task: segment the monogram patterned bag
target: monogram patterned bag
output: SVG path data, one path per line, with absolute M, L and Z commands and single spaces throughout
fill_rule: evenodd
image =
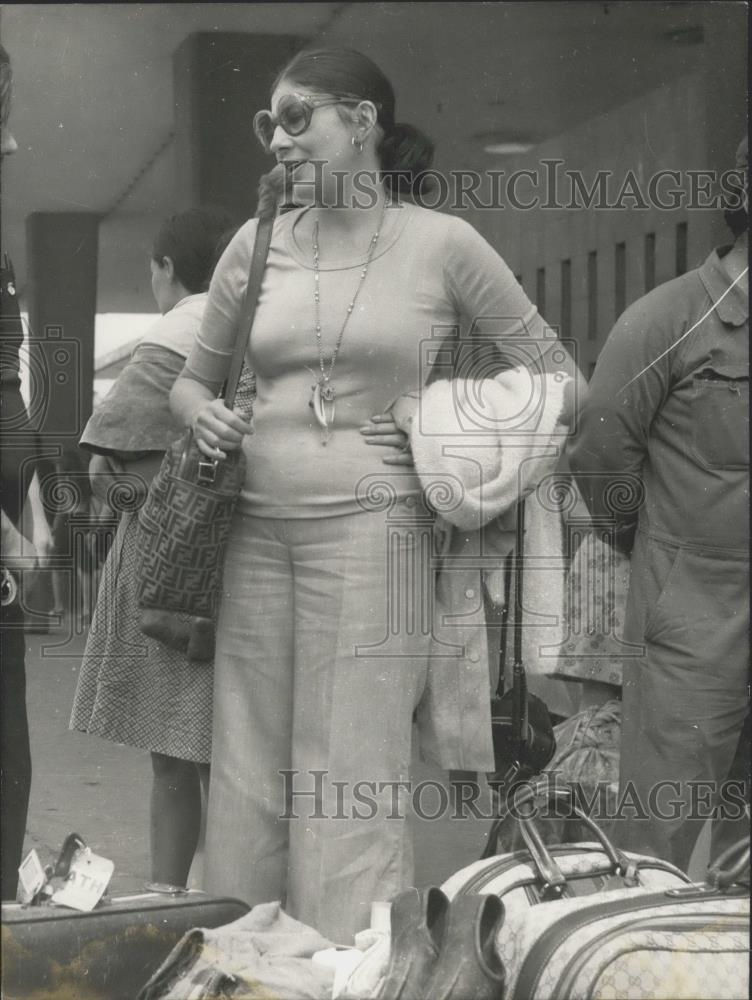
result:
M 206 661 L 213 659 L 215 622 L 218 605 L 225 551 L 231 520 L 245 476 L 245 459 L 241 448 L 231 452 L 224 461 L 208 459 L 199 449 L 190 429 L 167 450 L 139 514 L 137 545 L 140 559 L 137 590 L 141 630 L 149 636 L 185 653 L 190 660 Z M 259 221 L 238 333 L 224 394 L 225 405 L 232 409 L 237 401 L 244 356 L 251 330 L 272 233 L 273 216 Z

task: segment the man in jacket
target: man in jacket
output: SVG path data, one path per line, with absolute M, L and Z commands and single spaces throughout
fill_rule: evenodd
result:
M 740 206 L 725 215 L 735 237 L 734 246 L 715 249 L 702 266 L 658 287 L 629 307 L 616 323 L 599 358 L 568 456 L 592 514 L 612 524 L 615 543 L 632 556 L 625 637 L 636 646 L 624 662 L 620 810 L 613 834 L 622 847 L 664 857 L 686 869 L 702 824 L 716 807 L 711 857 L 749 828 L 741 785 L 749 769 L 748 633 L 749 625 L 748 562 L 748 428 L 749 384 L 747 251 L 747 139 L 738 149 L 736 165 L 745 188 Z

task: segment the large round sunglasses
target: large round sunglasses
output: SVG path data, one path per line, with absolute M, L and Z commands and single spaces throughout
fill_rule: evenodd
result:
M 339 104 L 359 104 L 364 98 L 348 94 L 322 97 L 292 93 L 284 96 L 279 100 L 276 117 L 268 110 L 262 110 L 256 113 L 253 120 L 254 132 L 265 150 L 271 153 L 271 146 L 276 128 L 280 127 L 291 137 L 299 136 L 309 128 L 314 110 L 321 107 Z

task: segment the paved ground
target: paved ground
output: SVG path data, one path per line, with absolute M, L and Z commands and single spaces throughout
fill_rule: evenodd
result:
M 122 893 L 140 889 L 149 876 L 148 813 L 150 786 L 149 753 L 68 731 L 68 722 L 85 636 L 61 629 L 48 635 L 29 635 L 27 661 L 29 715 L 34 769 L 26 848 L 36 847 L 43 864 L 54 861 L 67 833 L 77 831 L 93 850 L 115 861 L 112 891 Z M 419 885 L 440 884 L 450 873 L 478 858 L 490 823 L 474 819 L 456 820 L 418 821 L 415 834 L 416 880 Z M 706 865 L 707 838 L 698 847 L 690 873 L 700 879 Z M 445 781 L 442 773 L 415 762 L 414 780 Z M 424 808 L 433 809 L 429 795 Z
M 150 763 L 148 753 L 68 731 L 68 723 L 84 642 L 83 635 L 67 636 L 63 630 L 46 635 L 28 635 L 27 690 L 33 773 L 26 846 L 37 848 L 43 863 L 53 862 L 66 835 L 74 831 L 80 834 L 92 849 L 116 862 L 112 886 L 118 893 L 141 887 L 148 874 L 148 807 Z
M 33 760 L 33 781 L 25 850 L 36 847 L 43 864 L 54 861 L 66 835 L 75 830 L 93 850 L 116 862 L 111 888 L 117 893 L 138 890 L 149 877 L 148 814 L 150 786 L 150 759 L 146 752 L 67 730 L 85 636 L 60 629 L 48 635 L 28 635 L 27 672 L 29 718 Z M 482 850 L 489 822 L 447 819 L 439 821 L 418 821 L 416 832 L 416 879 L 420 885 L 439 884 L 454 870 L 476 859 Z M 445 781 L 444 774 L 416 762 L 414 780 Z M 432 800 L 430 788 L 423 801 L 426 811 L 434 810 L 438 797 Z

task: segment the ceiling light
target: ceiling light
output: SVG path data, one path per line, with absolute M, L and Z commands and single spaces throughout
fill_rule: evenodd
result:
M 499 142 L 489 144 L 484 147 L 484 152 L 488 154 L 497 155 L 510 155 L 526 153 L 533 148 L 533 143 L 515 142 Z
M 691 45 L 702 44 L 705 39 L 703 25 L 690 25 L 692 26 L 680 27 L 662 33 L 662 37 L 672 43 L 679 45 Z

